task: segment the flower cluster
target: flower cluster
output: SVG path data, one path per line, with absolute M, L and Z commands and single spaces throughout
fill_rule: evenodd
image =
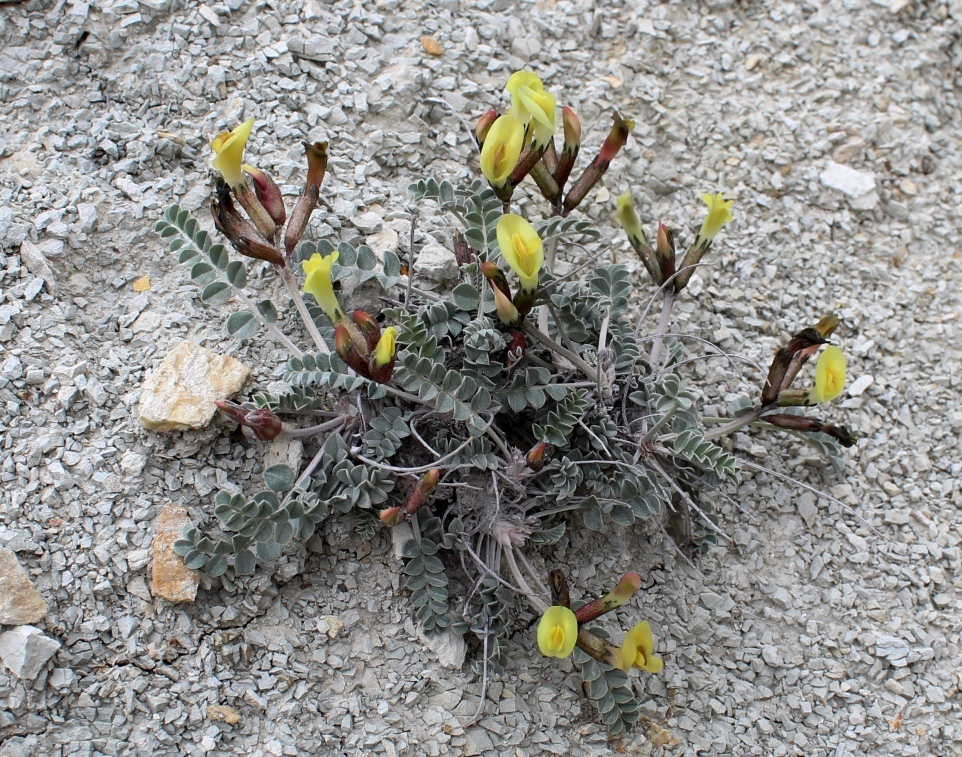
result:
M 515 187 L 530 175 L 543 195 L 550 201 L 556 214 L 565 216 L 578 206 L 605 173 L 611 161 L 625 144 L 635 122 L 616 115 L 614 124 L 598 155 L 575 182 L 565 196 L 564 190 L 580 149 L 581 139 L 581 124 L 574 110 L 566 106 L 560 108 L 563 127 L 563 148 L 559 156 L 554 144 L 558 110 L 555 96 L 545 90 L 542 80 L 532 72 L 522 69 L 509 77 L 506 87 L 511 103 L 509 111 L 499 115 L 494 109 L 485 113 L 478 122 L 475 133 L 480 151 L 480 164 L 482 172 L 499 198 L 506 203 L 510 202 Z
M 216 227 L 239 253 L 247 257 L 264 260 L 281 269 L 286 269 L 289 257 L 305 232 L 309 219 L 319 200 L 319 191 L 327 169 L 327 143 L 304 143 L 308 164 L 308 177 L 289 219 L 280 190 L 268 174 L 244 161 L 244 152 L 255 122 L 252 117 L 231 131 L 218 134 L 209 144 L 215 155 L 212 165 L 220 174 L 211 208 Z M 280 249 L 277 241 L 286 223 L 283 245 L 285 253 Z M 246 213 L 246 219 L 234 205 L 235 199 Z
M 663 659 L 654 653 L 654 641 L 649 623 L 645 621 L 636 624 L 626 635 L 620 647 L 613 647 L 602 637 L 584 628 L 586 624 L 627 602 L 640 586 L 640 578 L 637 573 L 626 573 L 614 589 L 605 596 L 588 603 L 576 610 L 571 610 L 566 581 L 561 571 L 552 571 L 550 577 L 554 604 L 544 611 L 538 625 L 537 636 L 539 650 L 546 656 L 560 658 L 569 656 L 576 646 L 597 660 L 627 672 L 634 667 L 655 675 L 663 669 Z

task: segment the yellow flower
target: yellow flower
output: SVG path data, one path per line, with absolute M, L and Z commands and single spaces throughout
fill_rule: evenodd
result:
M 725 224 L 733 220 L 733 216 L 730 209 L 735 200 L 725 201 L 721 192 L 714 195 L 706 193 L 701 198 L 710 211 L 704 221 L 696 241 L 697 245 L 707 246 L 713 239 Z
M 836 346 L 828 345 L 820 355 L 816 365 L 815 385 L 810 394 L 810 401 L 814 403 L 823 403 L 831 401 L 840 395 L 843 390 L 846 378 L 846 360 L 842 351 Z
M 510 112 L 526 125 L 533 119 L 553 132 L 555 125 L 553 117 L 554 113 L 554 98 L 550 96 L 550 114 L 546 108 L 548 102 L 540 96 L 546 94 L 542 82 L 533 72 L 522 70 L 511 75 L 505 88 L 511 96 L 512 107 Z
M 492 285 L 492 290 L 499 318 L 504 325 L 511 327 L 516 326 L 520 320 L 520 315 L 518 309 L 506 295 L 496 286 Z
M 509 113 L 498 118 L 486 133 L 480 157 L 481 170 L 493 187 L 502 187 L 506 183 L 517 164 L 524 142 L 524 124 Z
M 540 270 L 544 262 L 543 244 L 533 226 L 519 215 L 509 213 L 502 216 L 497 225 L 497 236 L 501 255 L 518 276 L 523 290 L 530 293 L 537 289 Z
M 221 172 L 225 180 L 232 187 L 238 186 L 243 180 L 243 174 L 242 167 L 244 150 L 254 124 L 254 118 L 250 118 L 230 132 L 224 132 L 215 137 L 209 144 L 216 154 L 212 167 Z
M 616 655 L 615 666 L 627 673 L 633 666 L 653 674 L 659 673 L 662 669 L 664 664 L 662 658 L 654 653 L 654 643 L 649 623 L 645 621 L 635 625 L 627 634 L 619 651 Z
M 544 656 L 563 658 L 571 654 L 577 641 L 578 631 L 578 622 L 573 612 L 568 608 L 556 605 L 548 608 L 543 615 L 539 623 L 537 635 L 539 649 Z
M 338 302 L 333 289 L 332 274 L 332 265 L 337 261 L 339 253 L 335 251 L 326 257 L 322 257 L 319 253 L 315 253 L 310 259 L 302 263 L 306 279 L 303 289 L 306 293 L 313 295 L 331 322 L 335 326 L 344 321 L 346 317 Z
M 377 343 L 374 352 L 374 362 L 377 367 L 381 367 L 391 362 L 394 358 L 396 350 L 396 339 L 399 333 L 399 328 L 391 326 L 384 330 Z
M 635 210 L 632 196 L 629 190 L 627 191 L 617 199 L 617 204 L 616 219 L 625 231 L 629 238 L 643 238 L 643 233 L 639 218 Z

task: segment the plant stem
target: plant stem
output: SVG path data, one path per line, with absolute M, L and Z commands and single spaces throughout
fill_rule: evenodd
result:
M 525 332 L 531 335 L 537 340 L 559 354 L 565 357 L 582 371 L 592 382 L 596 384 L 598 380 L 598 372 L 585 362 L 578 354 L 567 349 L 553 340 L 548 336 L 530 324 L 525 324 L 524 327 Z
M 513 554 L 513 549 L 509 547 L 503 551 L 504 556 L 506 559 L 510 570 L 515 581 L 522 589 L 525 596 L 539 614 L 543 614 L 548 608 L 548 605 L 533 591 L 521 573 Z
M 263 318 L 257 308 L 254 302 L 242 291 L 232 286 L 233 296 L 252 312 L 267 328 L 291 353 L 294 357 L 303 357 L 303 352 L 287 335 L 283 333 L 275 323 L 270 322 Z
M 282 434 L 287 437 L 302 437 L 309 436 L 338 428 L 344 424 L 345 418 L 341 416 L 321 424 L 302 428 L 292 427 L 284 423 L 282 430 Z
M 293 279 L 289 268 L 285 266 L 278 267 L 282 280 L 287 288 L 290 295 L 316 346 L 321 353 L 326 354 L 330 354 L 330 349 L 320 333 L 303 300 L 301 293 Z
M 704 439 L 709 440 L 725 436 L 759 419 L 763 409 L 761 405 L 757 405 L 753 410 L 710 432 L 705 434 Z
M 639 440 L 638 445 L 640 446 L 652 440 L 660 429 L 664 427 L 678 409 L 678 404 L 676 401 L 672 406 L 652 428 L 646 432 L 643 438 Z
M 657 370 L 661 354 L 664 336 L 667 334 L 672 310 L 676 295 L 675 291 L 666 290 L 664 296 L 662 310 L 652 349 L 650 355 L 650 362 L 653 373 Z

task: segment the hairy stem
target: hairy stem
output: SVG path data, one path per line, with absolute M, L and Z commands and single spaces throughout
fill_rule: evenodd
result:
M 653 372 L 658 369 L 664 338 L 668 331 L 672 310 L 676 297 L 676 293 L 666 289 L 664 296 L 662 310 L 650 355 L 650 362 Z
M 318 329 L 316 324 L 311 316 L 303 299 L 301 292 L 294 281 L 293 277 L 288 267 L 278 267 L 283 282 L 294 302 L 295 306 L 306 326 L 311 337 L 319 351 L 324 354 L 330 354 L 330 349 Z

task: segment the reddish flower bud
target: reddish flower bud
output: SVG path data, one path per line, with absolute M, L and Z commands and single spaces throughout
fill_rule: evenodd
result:
M 616 114 L 614 118 L 614 123 L 610 132 L 597 156 L 575 183 L 565 198 L 563 207 L 565 216 L 582 202 L 589 192 L 606 172 L 611 162 L 627 141 L 628 136 L 634 127 L 634 120 L 626 119 Z
M 568 179 L 580 149 L 581 135 L 581 124 L 574 110 L 567 106 L 561 106 L 564 135 L 564 146 L 554 174 L 555 179 L 559 187 L 563 187 Z
M 262 441 L 271 441 L 279 435 L 283 427 L 282 421 L 271 410 L 264 408 L 250 410 L 236 403 L 216 401 L 216 407 L 242 425 L 251 428 L 256 438 Z
M 544 464 L 546 452 L 548 446 L 546 442 L 540 442 L 529 451 L 526 456 L 526 463 L 529 468 L 535 471 L 540 471 Z
M 311 215 L 316 207 L 319 199 L 319 190 L 325 176 L 328 160 L 326 151 L 328 144 L 324 142 L 311 143 L 303 142 L 308 162 L 308 173 L 304 190 L 298 199 L 291 216 L 285 235 L 285 248 L 289 254 L 293 251 L 306 229 Z
M 366 378 L 370 378 L 368 363 L 366 359 L 358 352 L 356 344 L 345 324 L 341 323 L 335 329 L 335 349 L 340 358 L 360 375 Z
M 660 267 L 662 275 L 662 282 L 666 281 L 674 275 L 675 271 L 675 263 L 676 255 L 675 250 L 674 231 L 660 222 L 659 223 L 656 240 L 656 257 Z
M 364 338 L 368 352 L 372 352 L 375 348 L 381 335 L 380 327 L 375 318 L 364 311 L 360 310 L 354 310 L 351 316 L 355 324 Z
M 286 219 L 286 210 L 280 190 L 274 181 L 267 173 L 248 164 L 244 164 L 243 169 L 252 179 L 257 198 L 277 226 L 282 226 Z
M 395 506 L 380 511 L 379 518 L 380 520 L 385 526 L 392 527 L 402 522 L 407 518 L 405 514 L 400 506 Z
M 319 189 L 325 177 L 328 160 L 327 150 L 328 146 L 328 142 L 318 142 L 312 143 L 304 142 L 303 144 L 308 162 L 308 171 L 306 187 L 314 187 Z
M 475 133 L 476 138 L 479 149 L 482 147 L 489 130 L 497 119 L 499 114 L 493 109 L 483 114 L 480 118 L 476 126 Z
M 440 477 L 440 469 L 431 469 L 420 478 L 418 485 L 417 490 L 424 494 L 431 492 L 438 482 Z
M 490 261 L 485 261 L 480 268 L 482 273 L 504 296 L 510 300 L 511 296 L 510 286 L 504 273 L 496 264 Z
M 509 371 L 523 358 L 526 352 L 526 342 L 524 333 L 513 329 L 507 349 L 507 366 Z
M 211 211 L 215 226 L 229 241 L 237 252 L 247 257 L 266 261 L 278 266 L 283 266 L 287 263 L 280 251 L 267 241 L 253 225 L 242 216 L 234 204 L 229 185 L 222 180 L 218 180 L 211 206 Z

